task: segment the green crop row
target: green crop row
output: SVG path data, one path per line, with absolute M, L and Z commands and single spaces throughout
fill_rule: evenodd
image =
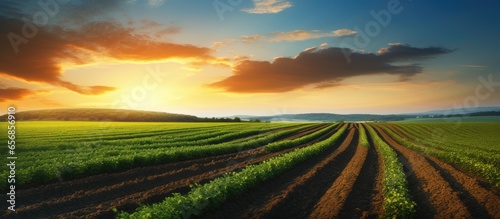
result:
M 474 159 L 466 155 L 465 153 L 458 150 L 451 144 L 448 146 L 441 146 L 439 150 L 438 150 L 432 146 L 424 146 L 402 137 L 397 134 L 389 128 L 382 125 L 381 128 L 389 135 L 393 138 L 399 143 L 411 149 L 416 150 L 443 160 L 447 162 L 461 167 L 467 170 L 480 175 L 488 180 L 492 184 L 496 186 L 500 186 L 500 169 L 495 165 L 482 162 L 478 159 Z M 479 152 L 475 152 L 480 156 L 489 156 L 486 154 L 482 154 Z M 411 133 L 406 133 L 407 135 L 411 135 Z
M 27 141 L 36 140 L 42 142 L 48 142 L 53 143 L 58 141 L 94 141 L 97 137 L 101 140 L 110 140 L 156 136 L 164 134 L 167 135 L 176 135 L 184 133 L 203 131 L 224 130 L 229 130 L 244 126 L 239 124 L 223 123 L 218 124 L 202 123 L 154 123 L 108 122 L 104 123 L 98 122 L 25 122 L 17 122 L 19 131 L 17 134 L 20 140 Z
M 369 144 L 365 128 L 364 127 L 361 123 L 359 126 L 359 141 L 358 145 L 363 146 L 369 147 L 370 144 Z
M 179 194 L 175 194 L 171 197 L 167 197 L 163 202 L 147 206 L 140 207 L 133 213 L 121 212 L 117 218 L 162 218 L 166 219 L 173 218 L 189 218 L 193 216 L 201 214 L 208 209 L 215 208 L 231 198 L 240 195 L 266 181 L 276 177 L 295 166 L 304 161 L 318 155 L 339 140 L 339 139 L 345 132 L 346 128 L 345 124 L 341 129 L 327 139 L 304 148 L 296 149 L 291 152 L 274 157 L 257 165 L 252 165 L 248 166 L 241 171 L 228 173 L 221 177 L 202 185 L 194 185 L 189 193 L 183 195 Z
M 383 162 L 383 177 L 382 181 L 384 198 L 384 218 L 411 218 L 415 212 L 415 203 L 411 200 L 408 188 L 408 183 L 404 174 L 402 165 L 399 161 L 397 155 L 386 142 L 382 140 L 371 126 L 367 126 L 367 128 L 374 144 L 382 158 Z
M 308 142 L 318 138 L 319 137 L 329 132 L 335 128 L 340 124 L 338 123 L 334 123 L 336 124 L 332 124 L 327 127 L 320 130 L 304 136 L 294 139 L 286 140 L 277 142 L 273 142 L 266 145 L 265 148 L 266 151 L 273 152 L 300 145 Z
M 437 123 L 429 123 L 431 124 L 423 123 L 407 123 L 405 124 L 398 124 L 397 128 L 404 129 L 412 134 L 408 136 L 425 144 L 430 143 L 430 144 L 439 143 L 449 143 L 453 144 L 452 149 L 459 148 L 466 148 L 469 150 L 498 153 L 500 150 L 497 134 L 500 129 L 500 123 L 465 123 L 461 124 Z
M 270 127 L 261 127 L 257 129 L 254 127 L 241 127 L 240 129 L 232 130 L 233 133 L 240 136 L 240 138 L 235 138 L 234 135 L 215 138 L 210 139 L 210 141 L 217 141 L 222 143 L 212 144 L 208 144 L 208 142 L 200 142 L 196 145 L 189 144 L 182 138 L 176 138 L 179 142 L 165 142 L 164 140 L 153 137 L 146 138 L 142 138 L 138 141 L 133 141 L 131 144 L 130 141 L 112 140 L 108 140 L 104 141 L 100 140 L 96 140 L 92 142 L 85 141 L 81 142 L 76 142 L 68 140 L 65 144 L 54 144 L 53 146 L 41 151 L 39 150 L 22 151 L 24 158 L 31 157 L 37 157 L 37 162 L 40 162 L 44 160 L 50 160 L 54 158 L 61 158 L 60 154 L 64 154 L 64 159 L 59 162 L 70 159 L 73 161 L 83 159 L 106 159 L 110 156 L 123 156 L 132 155 L 145 150 L 165 150 L 170 147 L 203 146 L 210 146 L 222 144 L 238 144 L 244 141 L 248 141 L 248 138 L 259 138 L 269 133 L 266 133 L 280 128 L 280 126 L 272 126 Z M 240 132 L 245 132 L 245 138 L 243 138 Z M 188 139 L 192 139 L 192 136 L 183 136 Z M 309 127 L 307 124 L 304 128 Z M 287 126 L 292 128 L 295 126 Z M 176 136 L 176 134 L 171 135 Z
M 467 159 L 475 160 L 479 163 L 487 164 L 495 166 L 500 166 L 500 149 L 497 134 L 500 130 L 500 126 L 494 126 L 490 124 L 480 124 L 479 126 L 475 124 L 463 124 L 459 127 L 440 123 L 436 123 L 431 126 L 420 125 L 416 126 L 412 124 L 412 126 L 404 125 L 398 128 L 404 129 L 408 137 L 422 145 L 444 151 L 449 152 L 453 152 L 459 154 L 463 157 L 467 157 Z M 476 131 L 489 126 L 490 130 L 482 130 L 482 132 Z
M 281 127 L 292 127 L 285 129 L 279 130 L 272 133 L 263 134 L 258 137 L 239 142 L 228 142 L 211 145 L 186 146 L 172 147 L 144 148 L 139 145 L 134 148 L 130 148 L 121 150 L 127 146 L 119 145 L 101 145 L 97 142 L 72 142 L 78 147 L 69 149 L 64 149 L 56 147 L 46 151 L 24 152 L 18 154 L 19 160 L 28 161 L 20 163 L 16 168 L 16 185 L 33 184 L 41 184 L 60 179 L 68 180 L 81 176 L 114 172 L 136 167 L 150 165 L 173 162 L 229 153 L 232 153 L 265 145 L 276 140 L 297 132 L 310 126 L 304 125 L 297 126 L 293 124 L 287 125 L 272 125 L 266 130 L 274 130 Z M 0 176 L 0 178 L 6 178 L 10 172 L 4 168 Z M 0 184 L 1 189 L 5 189 L 8 184 L 5 182 Z M 267 127 L 263 123 L 261 127 Z M 20 143 L 19 147 L 23 147 Z
M 46 140 L 50 143 L 41 143 L 38 141 L 30 141 L 30 139 L 20 138 L 18 143 L 23 147 L 18 147 L 16 151 L 18 156 L 24 160 L 28 160 L 31 162 L 24 162 L 19 164 L 19 169 L 30 168 L 34 162 L 39 164 L 50 163 L 62 163 L 67 162 L 75 163 L 84 162 L 88 160 L 107 160 L 111 157 L 118 156 L 122 156 L 137 155 L 137 153 L 141 153 L 145 150 L 164 150 L 169 147 L 180 146 L 186 146 L 188 145 L 176 144 L 172 146 L 172 142 L 166 142 L 153 136 L 148 138 L 140 138 L 140 141 L 133 142 L 133 144 L 128 144 L 129 141 L 124 142 L 120 140 L 105 140 L 95 139 L 95 141 L 74 141 L 70 139 L 66 140 L 64 144 L 58 144 L 59 139 L 54 140 L 50 139 Z M 269 132 L 280 128 L 280 126 L 272 126 L 248 127 L 244 126 L 238 129 L 232 130 L 231 126 L 226 126 L 230 131 L 234 132 L 250 130 L 254 133 L 263 133 L 251 136 L 257 138 Z M 181 143 L 186 141 L 181 138 L 177 138 L 177 136 L 191 139 L 193 136 L 185 135 L 181 135 L 178 131 L 180 130 L 176 130 L 170 134 Z M 237 144 L 241 141 L 249 139 L 244 138 L 223 142 L 228 143 Z M 208 146 L 208 144 L 200 144 L 197 146 Z M 169 128 L 170 124 L 166 124 L 165 128 Z M 134 129 L 134 125 L 129 128 Z M 188 131 L 193 128 L 187 128 Z M 294 126 L 287 126 L 291 128 Z

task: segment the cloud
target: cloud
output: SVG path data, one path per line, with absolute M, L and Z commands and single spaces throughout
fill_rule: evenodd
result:
M 129 20 L 127 23 L 127 26 L 133 28 L 138 33 L 149 34 L 150 36 L 161 37 L 166 35 L 170 35 L 179 33 L 181 32 L 181 28 L 176 26 L 165 26 L 165 25 L 149 19 L 143 19 L 137 22 L 133 20 Z
M 242 42 L 245 43 L 253 43 L 258 41 L 264 39 L 264 36 L 257 34 L 256 35 L 242 36 L 240 37 Z
M 166 42 L 157 41 L 149 35 L 137 33 L 135 29 L 122 26 L 121 24 L 105 21 L 89 23 L 76 30 L 60 32 L 58 36 L 63 36 L 76 47 L 83 47 L 85 51 L 97 52 L 111 58 L 122 60 L 142 61 L 157 60 L 177 58 L 187 58 L 210 59 L 214 58 L 210 54 L 212 51 L 208 48 L 199 47 L 187 44 L 177 44 Z
M 344 37 L 356 35 L 356 31 L 345 29 L 340 29 L 338 30 L 330 31 L 328 32 L 316 30 L 296 30 L 288 32 L 277 32 L 270 34 L 265 35 L 255 34 L 257 35 L 243 36 L 241 38 L 242 42 L 249 43 L 258 42 L 256 41 L 264 40 L 274 42 L 279 42 L 286 41 L 290 42 L 299 41 L 303 41 L 313 39 L 323 38 L 330 37 Z
M 334 47 L 324 48 L 319 48 L 315 47 L 306 49 L 293 58 L 283 57 L 275 58 L 272 62 L 266 61 L 254 61 L 248 60 L 238 63 L 233 69 L 233 75 L 220 81 L 210 84 L 211 87 L 223 89 L 230 92 L 243 93 L 271 93 L 286 92 L 301 88 L 310 85 L 319 88 L 329 87 L 339 85 L 342 80 L 348 78 L 358 76 L 382 74 L 398 75 L 401 81 L 407 80 L 417 74 L 422 72 L 422 67 L 418 64 L 396 64 L 403 61 L 407 63 L 430 58 L 440 55 L 450 53 L 451 50 L 439 47 L 417 48 L 402 44 L 390 44 L 389 47 L 380 49 L 378 54 L 356 52 L 346 48 L 338 48 Z M 347 62 L 346 56 L 349 56 L 351 62 Z
M 290 42 L 301 41 L 330 37 L 346 37 L 353 36 L 357 34 L 357 32 L 352 30 L 346 29 L 340 29 L 328 32 L 316 30 L 296 30 L 288 32 L 276 32 L 268 34 L 260 34 L 248 35 L 240 36 L 240 38 L 233 38 L 227 39 L 223 41 L 213 42 L 211 49 L 217 50 L 221 48 L 238 42 L 248 44 L 265 41 L 270 42 L 281 42 L 285 41 Z M 323 43 L 321 47 L 324 47 L 329 44 Z
M 117 0 L 125 3 L 134 4 L 136 4 L 138 2 L 146 2 L 146 4 L 152 7 L 158 7 L 162 5 L 167 1 L 165 0 L 149 0 L 145 1 L 131 0 Z
M 340 37 L 353 36 L 357 34 L 357 32 L 352 30 L 346 29 L 341 29 L 333 31 L 333 36 L 338 37 Z
M 329 37 L 343 37 L 352 36 L 356 34 L 356 31 L 354 31 L 346 29 L 340 29 L 334 31 L 328 32 L 324 32 L 317 30 L 297 30 L 289 32 L 277 32 L 272 35 L 270 39 L 270 41 L 280 42 L 281 41 L 291 41 L 289 42 L 298 41 L 302 41 L 311 39 L 315 39 Z
M 105 0 L 107 1 L 97 0 L 74 1 L 66 0 L 58 0 L 59 9 L 52 20 L 58 20 L 60 23 L 65 24 L 78 25 L 83 24 L 89 21 L 104 20 L 108 20 L 112 18 L 113 13 L 119 11 L 123 12 L 128 4 L 135 4 L 136 1 L 128 0 Z M 30 8 L 34 11 L 26 11 L 25 14 L 32 15 L 36 13 L 40 8 L 36 6 L 31 5 L 23 8 Z
M 284 0 L 253 0 L 254 6 L 255 4 L 254 8 L 248 9 L 243 9 L 242 11 L 253 14 L 267 14 L 278 13 L 288 8 L 292 7 L 292 5 L 290 1 Z
M 164 0 L 148 0 L 148 4 L 153 7 L 158 7 L 162 5 L 164 5 L 162 4 L 166 1 Z
M 451 52 L 451 50 L 446 49 L 439 47 L 416 48 L 411 46 L 399 43 L 392 43 L 386 48 L 382 48 L 378 50 L 379 56 L 384 58 L 388 60 L 397 61 L 401 61 L 411 59 L 417 59 L 428 58 L 437 55 Z
M 93 86 L 81 86 L 62 79 L 62 73 L 66 66 L 90 64 L 104 60 L 111 61 L 150 61 L 184 59 L 200 63 L 217 63 L 221 60 L 212 56 L 212 49 L 185 44 L 177 44 L 158 40 L 155 36 L 165 34 L 173 34 L 180 30 L 176 27 L 165 27 L 152 21 L 144 20 L 131 26 L 126 26 L 116 21 L 87 20 L 83 17 L 79 18 L 79 25 L 49 24 L 44 26 L 25 22 L 19 17 L 15 18 L 0 14 L 0 35 L 7 37 L 0 41 L 0 75 L 7 75 L 25 81 L 47 83 L 56 86 L 60 86 L 84 95 L 99 95 L 116 89 L 115 88 L 101 85 Z M 104 8 L 110 8 L 119 1 L 109 1 L 113 3 L 97 3 L 97 7 L 102 4 Z M 86 2 L 80 4 L 82 11 L 91 10 Z M 70 10 L 76 10 L 77 5 L 72 5 Z M 14 14 L 15 8 L 8 8 Z M 19 14 L 25 13 L 17 8 Z M 149 29 L 148 33 L 140 32 Z M 98 2 L 108 2 L 106 1 L 94 1 Z
M 233 57 L 232 60 L 234 60 L 236 62 L 240 62 L 251 59 L 252 57 L 252 55 L 244 56 L 246 55 L 241 56 L 243 55 L 237 55 Z
M 0 102 L 4 102 L 8 100 L 20 100 L 26 97 L 27 96 L 33 95 L 36 93 L 32 91 L 27 89 L 21 88 L 0 88 Z
M 310 31 L 304 30 L 294 30 L 296 31 L 286 32 L 278 32 L 274 33 L 270 41 L 278 41 L 276 42 L 283 41 L 301 41 L 311 39 L 321 38 L 326 37 L 327 34 L 321 32 L 317 30 Z

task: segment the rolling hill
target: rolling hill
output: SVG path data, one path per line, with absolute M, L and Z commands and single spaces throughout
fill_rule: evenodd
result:
M 39 120 L 82 121 L 122 121 L 167 122 L 196 122 L 205 120 L 191 115 L 176 114 L 161 112 L 142 111 L 134 110 L 110 109 L 98 109 L 76 108 L 74 109 L 59 109 L 41 110 L 25 111 L 16 113 L 16 120 Z M 7 115 L 1 115 L 0 119 L 4 121 L 6 120 Z

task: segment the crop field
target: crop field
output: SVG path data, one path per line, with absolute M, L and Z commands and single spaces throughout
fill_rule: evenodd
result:
M 434 122 L 362 123 L 181 123 L 99 122 L 18 122 L 16 130 L 16 213 L 3 211 L 0 217 L 25 218 L 305 218 L 500 218 L 500 123 L 438 123 Z M 10 171 L 4 166 L 1 173 L 6 179 Z M 8 183 L 2 182 L 2 191 L 8 191 Z M 0 123 L 1 131 L 7 132 L 6 123 Z M 6 136 L 1 136 L 1 141 L 7 142 Z

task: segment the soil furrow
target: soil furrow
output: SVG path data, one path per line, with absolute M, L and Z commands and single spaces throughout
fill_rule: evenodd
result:
M 374 127 L 382 138 L 397 152 L 400 159 L 405 166 L 411 166 L 412 172 L 408 174 L 414 174 L 418 181 L 418 187 L 409 187 L 413 189 L 420 189 L 425 193 L 425 197 L 435 210 L 435 215 L 432 217 L 441 218 L 470 218 L 472 217 L 467 208 L 450 185 L 428 161 L 422 155 L 399 144 L 393 139 L 390 137 L 378 127 L 374 126 Z M 422 213 L 422 210 L 426 211 L 427 210 L 417 208 L 417 217 Z M 418 200 L 423 197 L 414 196 L 415 200 L 419 206 Z
M 382 169 L 382 158 L 379 157 L 370 135 L 367 133 L 368 141 L 370 145 L 367 156 L 360 173 L 353 185 L 352 191 L 347 198 L 337 218 L 366 218 L 368 217 L 375 218 L 383 213 L 382 205 L 384 201 L 382 191 L 382 178 L 383 174 Z M 359 127 L 362 124 L 358 124 Z
M 488 214 L 492 218 L 500 218 L 500 197 L 493 192 L 486 189 L 479 185 L 477 179 L 471 177 L 457 170 L 453 166 L 433 157 L 427 156 L 425 157 L 429 162 L 432 165 L 441 173 L 443 177 L 453 183 L 449 183 L 454 187 L 454 189 L 459 191 L 459 196 L 468 206 L 475 218 L 487 218 Z
M 441 152 L 447 152 L 440 149 L 427 146 L 423 143 L 418 141 L 411 138 L 401 130 L 402 128 L 397 126 L 393 124 L 389 124 L 391 125 L 387 125 L 391 130 L 399 136 L 400 136 L 415 144 L 419 145 L 427 149 L 428 149 Z M 487 188 L 491 188 L 491 185 L 487 182 L 489 181 L 479 174 L 471 172 L 468 170 L 457 165 L 451 164 L 452 163 L 446 164 L 453 166 L 458 171 L 463 173 L 467 175 L 472 178 L 474 178 L 479 181 L 479 184 Z
M 222 162 L 227 159 L 236 158 L 250 154 L 262 152 L 262 148 L 256 148 L 245 151 L 207 157 L 184 161 L 160 165 L 135 168 L 121 172 L 109 174 L 102 174 L 75 180 L 56 183 L 46 185 L 35 188 L 26 189 L 21 192 L 18 197 L 22 204 L 19 207 L 47 201 L 47 197 L 50 197 L 54 199 L 66 196 L 79 196 L 93 191 L 88 188 L 101 188 L 118 184 L 129 181 L 133 181 L 147 177 L 170 172 L 176 172 L 187 168 L 196 169 L 200 165 L 212 164 L 215 162 Z M 304 130 L 284 139 L 292 139 L 298 136 L 306 135 L 312 132 L 312 131 L 321 129 L 325 125 L 318 125 Z M 58 191 L 55 195 L 52 191 Z M 269 133 L 277 132 L 275 130 Z
M 305 161 L 296 167 L 238 197 L 232 199 L 216 209 L 209 210 L 200 218 L 375 218 L 383 215 L 384 197 L 382 191 L 383 161 L 373 143 L 372 135 L 367 134 L 370 147 L 358 146 L 359 127 L 366 124 L 351 124 L 345 133 L 332 145 L 319 155 Z M 69 181 L 60 182 L 29 188 L 16 190 L 16 214 L 1 212 L 0 218 L 113 218 L 116 214 L 113 210 L 132 212 L 141 204 L 158 203 L 174 193 L 185 194 L 191 190 L 189 186 L 195 183 L 203 184 L 230 171 L 240 171 L 248 165 L 257 164 L 271 158 L 314 143 L 326 139 L 344 125 L 340 125 L 312 141 L 294 147 L 271 153 L 266 151 L 262 145 L 237 152 L 160 165 L 141 167 L 108 174 L 95 175 Z M 412 198 L 417 204 L 415 218 L 500 218 L 500 194 L 498 188 L 487 184 L 473 174 L 440 159 L 408 148 L 402 145 L 383 128 L 377 125 L 372 125 L 383 140 L 394 149 L 403 166 Z M 274 141 L 294 139 L 319 131 L 331 124 L 316 124 Z M 391 124 L 383 124 L 396 134 L 417 144 L 398 126 Z M 263 133 L 264 135 L 290 129 L 288 127 Z
M 460 198 L 467 206 L 474 217 L 483 218 L 487 218 L 488 214 L 492 218 L 500 218 L 500 208 L 496 207 L 500 205 L 500 196 L 496 193 L 494 188 L 488 184 L 483 183 L 486 180 L 480 181 L 481 177 L 474 176 L 478 174 L 472 174 L 466 171 L 464 172 L 462 168 L 458 168 L 435 157 L 425 154 L 426 159 L 441 175 L 444 178 L 449 182 L 453 189 L 457 191 Z M 399 127 L 391 124 L 389 127 L 397 134 L 408 139 L 414 143 L 420 144 L 408 138 L 404 133 L 400 132 Z
M 344 205 L 347 198 L 350 194 L 352 190 L 354 183 L 358 177 L 365 161 L 368 151 L 368 147 L 358 145 L 354 156 L 352 159 L 342 172 L 340 176 L 336 179 L 334 183 L 326 192 L 321 198 L 315 206 L 313 211 L 309 217 L 310 218 L 330 218 L 337 217 Z
M 284 197 L 277 199 L 278 202 L 267 212 L 262 216 L 268 218 L 276 218 L 280 217 L 289 218 L 305 218 L 309 216 L 313 210 L 315 205 L 331 186 L 352 159 L 355 153 L 358 142 L 359 134 L 357 129 L 351 124 L 351 131 L 355 133 L 344 140 L 338 150 L 331 154 L 336 158 L 329 159 L 322 167 L 318 169 L 316 174 L 311 178 L 305 181 L 290 191 L 287 191 Z
M 113 206 L 120 210 L 132 212 L 138 205 L 134 203 L 149 204 L 160 202 L 167 196 L 169 196 L 175 193 L 186 193 L 190 190 L 189 185 L 196 183 L 202 184 L 222 175 L 227 172 L 240 170 L 246 166 L 256 164 L 275 156 L 294 150 L 294 149 L 304 147 L 315 142 L 325 139 L 338 130 L 338 126 L 337 128 L 310 142 L 288 149 L 272 153 L 266 153 L 263 149 L 261 154 L 254 154 L 250 157 L 246 157 L 243 161 L 238 162 L 234 160 L 223 162 L 227 164 L 227 167 L 218 169 L 212 167 L 210 170 L 206 170 L 202 174 L 185 179 L 170 183 L 166 185 L 161 185 L 149 190 L 140 192 L 106 202 L 101 201 L 99 205 L 91 206 L 85 209 L 71 212 L 59 215 L 63 217 L 69 217 L 89 215 L 93 217 L 109 216 L 110 217 L 114 215 L 114 214 L 111 210 Z M 299 137 L 303 135 L 297 135 L 294 137 Z M 145 184 L 141 184 L 142 188 Z M 96 206 L 99 209 L 95 209 Z
M 331 163 L 338 163 L 332 161 L 340 155 L 343 155 L 349 146 L 356 130 L 352 129 L 346 138 L 344 135 L 337 143 L 315 159 L 311 159 L 297 167 L 283 174 L 279 177 L 257 188 L 235 200 L 232 200 L 226 203 L 219 208 L 204 215 L 203 218 L 270 218 L 274 216 L 270 215 L 265 215 L 275 207 L 280 204 L 280 200 L 295 194 L 295 192 L 304 188 L 306 183 L 313 178 L 317 179 L 321 170 L 328 169 L 332 167 Z M 289 206 L 285 207 L 288 211 L 295 208 Z M 354 148 L 351 153 L 354 154 Z M 324 175 L 319 176 L 324 178 Z M 307 216 L 307 214 L 302 215 Z
M 121 174 L 110 174 L 103 177 L 119 178 L 123 181 L 107 186 L 93 185 L 93 187 L 98 189 L 86 191 L 78 191 L 70 195 L 59 198 L 55 198 L 41 203 L 18 208 L 19 215 L 25 215 L 34 214 L 39 211 L 44 211 L 37 215 L 38 217 L 56 215 L 67 212 L 61 216 L 105 216 L 103 215 L 112 216 L 112 208 L 115 207 L 126 209 L 135 208 L 139 202 L 146 203 L 159 202 L 166 196 L 172 192 L 181 192 L 183 187 L 187 193 L 188 185 L 196 182 L 207 181 L 226 172 L 235 170 L 251 164 L 257 163 L 276 155 L 287 152 L 291 149 L 269 154 L 264 151 L 263 147 L 251 150 L 237 153 L 232 156 L 219 156 L 226 159 L 197 159 L 196 162 L 185 162 L 191 166 L 184 164 L 184 168 L 177 169 L 170 167 L 171 171 L 156 167 L 151 167 L 153 171 L 134 171 L 123 175 L 130 176 L 135 176 L 130 179 L 126 177 L 120 177 Z M 319 125 L 307 129 L 285 139 L 290 139 L 302 136 L 318 130 L 325 127 L 325 125 Z M 172 167 L 178 167 L 183 165 L 173 164 Z M 139 168 L 147 170 L 149 168 Z M 331 134 L 335 131 L 333 131 L 327 134 Z M 326 135 L 323 138 L 329 137 Z

